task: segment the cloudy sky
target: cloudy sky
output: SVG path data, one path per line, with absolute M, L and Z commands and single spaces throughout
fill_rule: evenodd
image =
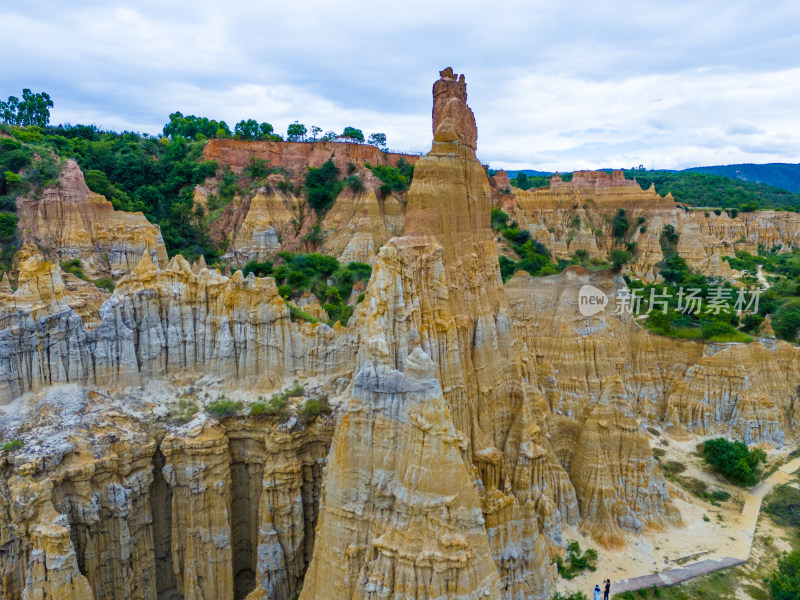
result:
M 479 158 L 495 167 L 569 171 L 578 168 L 626 167 L 673 168 L 741 162 L 800 162 L 800 2 L 794 0 L 555 1 L 349 2 L 163 0 L 130 2 L 4 0 L 0 2 L 0 53 L 5 57 L 0 73 L 0 97 L 19 95 L 23 86 L 50 93 L 55 103 L 50 122 L 92 123 L 104 128 L 159 133 L 173 111 L 225 120 L 231 126 L 243 117 L 271 122 L 281 134 L 293 120 L 339 131 L 349 124 L 368 132 L 385 131 L 391 148 L 422 152 L 430 147 L 430 86 L 445 65 L 467 76 L 470 103 L 479 124 Z

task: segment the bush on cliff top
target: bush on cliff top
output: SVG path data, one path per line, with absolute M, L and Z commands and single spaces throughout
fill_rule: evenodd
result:
M 319 416 L 331 414 L 333 410 L 325 396 L 321 398 L 308 398 L 298 413 L 298 415 L 303 422 L 307 424 L 313 423 Z
M 296 383 L 293 387 L 287 390 L 273 394 L 267 402 L 260 401 L 251 405 L 249 412 L 250 416 L 259 417 L 280 417 L 281 420 L 285 419 L 287 412 L 288 398 L 295 396 L 303 395 L 303 386 Z
M 227 417 L 233 416 L 242 409 L 243 405 L 242 401 L 233 401 L 224 397 L 224 396 L 209 404 L 207 408 L 209 413 L 218 420 Z

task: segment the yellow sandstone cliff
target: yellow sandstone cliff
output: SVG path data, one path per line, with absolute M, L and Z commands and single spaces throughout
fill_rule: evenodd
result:
M 18 226 L 23 241 L 32 243 L 57 261 L 80 260 L 86 275 L 91 277 L 110 276 L 117 278 L 130 272 L 138 263 L 143 253 L 147 252 L 155 264 L 164 266 L 167 261 L 167 254 L 158 226 L 150 224 L 142 214 L 116 211 L 103 196 L 90 191 L 76 162 L 71 159 L 63 163 L 57 184 L 44 190 L 40 196 L 34 195 L 19 197 L 16 208 L 20 218 Z
M 737 249 L 756 254 L 759 246 L 792 248 L 800 246 L 800 215 L 796 213 L 769 211 L 740 213 L 733 219 L 724 211 L 718 216 L 714 211 L 684 210 L 677 206 L 671 195 L 659 196 L 653 187 L 645 191 L 633 180 L 624 179 L 621 171 L 576 171 L 571 181 L 565 182 L 556 174 L 548 188 L 525 190 L 509 188 L 513 197 L 503 196 L 496 201 L 519 225 L 549 249 L 554 260 L 569 259 L 579 250 L 586 251 L 590 258 L 605 259 L 616 245 L 612 230 L 613 218 L 619 209 L 624 209 L 630 226 L 626 241 L 635 243 L 635 261 L 628 267 L 636 275 L 652 281 L 658 276 L 657 264 L 664 259 L 659 239 L 665 225 L 673 225 L 679 236 L 677 251 L 691 268 L 710 276 L 731 277 L 735 274 L 722 256 L 734 256 Z

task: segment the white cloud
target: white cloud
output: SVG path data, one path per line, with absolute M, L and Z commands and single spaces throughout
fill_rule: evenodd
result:
M 565 170 L 642 164 L 664 168 L 746 161 L 800 161 L 800 114 L 796 109 L 800 78 L 796 64 L 800 2 L 776 0 L 765 10 L 763 3 L 746 0 L 677 0 L 666 5 L 652 0 L 603 2 L 575 1 L 424 2 L 412 0 L 397 6 L 370 2 L 229 2 L 141 0 L 124 6 L 95 0 L 66 4 L 52 0 L 33 0 L 0 7 L 4 30 L 0 50 L 7 58 L 0 80 L 0 97 L 19 93 L 23 86 L 50 92 L 55 102 L 53 121 L 90 122 L 108 128 L 159 132 L 171 112 L 176 110 L 234 122 L 245 117 L 271 122 L 279 132 L 294 120 L 340 131 L 346 125 L 387 133 L 391 147 L 424 150 L 430 145 L 430 87 L 439 69 L 449 65 L 467 75 L 471 105 L 479 122 L 479 156 L 494 166 Z

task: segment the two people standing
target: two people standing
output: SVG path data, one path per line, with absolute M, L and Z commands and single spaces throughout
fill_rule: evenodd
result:
M 611 582 L 610 584 L 610 579 L 606 579 L 604 583 L 604 588 L 602 598 L 602 600 L 609 600 L 610 590 Z M 600 585 L 595 585 L 593 600 L 601 600 L 601 592 Z

